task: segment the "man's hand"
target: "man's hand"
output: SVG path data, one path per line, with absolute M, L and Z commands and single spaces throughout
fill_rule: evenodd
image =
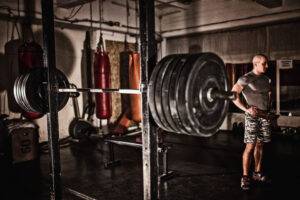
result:
M 273 113 L 266 111 L 261 110 L 258 108 L 254 106 L 252 106 L 245 111 L 250 114 L 253 117 L 258 117 L 263 118 L 267 120 L 275 120 L 280 116 Z
M 258 111 L 257 107 L 253 106 L 252 106 L 246 110 L 246 113 L 249 113 L 252 117 L 256 117 L 258 113 Z
M 277 120 L 279 116 L 280 115 L 273 114 L 275 113 L 265 111 L 258 109 L 257 110 L 257 117 L 263 118 L 267 120 L 272 120 L 270 121 Z

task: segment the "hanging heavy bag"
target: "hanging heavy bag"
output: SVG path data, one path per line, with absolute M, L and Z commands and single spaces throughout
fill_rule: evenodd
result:
M 85 65 L 86 64 L 85 68 L 83 71 L 83 73 L 85 73 L 86 80 L 86 84 L 88 88 L 90 88 L 94 87 L 93 83 L 92 72 L 92 59 L 91 52 L 92 52 L 90 44 L 91 41 L 90 36 L 90 31 L 86 31 L 86 37 L 84 43 Z M 95 111 L 95 104 L 92 93 L 87 93 L 86 96 L 84 96 L 83 95 L 84 105 L 84 113 L 87 113 L 88 115 L 87 120 L 90 121 Z M 86 99 L 85 101 L 85 97 L 86 97 Z M 81 117 L 84 118 L 84 117 L 85 116 Z
M 0 87 L 4 87 L 0 89 L 7 90 L 8 105 L 8 109 L 13 112 L 18 113 L 20 113 L 22 110 L 17 103 L 14 97 L 13 93 L 13 89 L 14 83 L 16 79 L 19 75 L 18 56 L 18 47 L 20 46 L 21 40 L 12 39 L 6 43 L 4 47 L 5 50 L 6 66 L 1 67 L 0 80 Z
M 0 87 L 4 87 L 0 89 L 1 90 L 7 90 L 8 106 L 9 111 L 15 112 L 16 113 L 20 113 L 22 110 L 16 102 L 13 93 L 13 89 L 14 83 L 16 79 L 19 75 L 18 54 L 18 49 L 22 42 L 19 38 L 20 38 L 20 34 L 16 22 L 12 23 L 12 28 L 11 39 L 5 43 L 4 50 L 5 51 L 6 65 L 1 68 L 0 79 Z M 18 39 L 14 39 L 15 31 L 16 30 L 18 34 Z
M 120 52 L 119 57 L 120 57 L 119 62 L 119 70 L 120 84 L 120 88 L 129 88 L 129 64 L 132 51 L 128 50 L 125 49 L 124 51 Z M 130 106 L 130 99 L 129 95 L 121 95 L 121 113 L 123 113 L 127 111 Z
M 121 95 L 121 114 L 118 118 L 116 126 L 112 132 L 116 135 L 122 135 L 126 133 L 127 129 L 132 123 L 131 115 L 130 96 L 128 95 Z M 120 52 L 119 56 L 120 56 L 119 64 L 120 62 L 119 70 L 120 84 L 120 88 L 129 88 L 129 68 L 131 57 L 132 51 L 129 50 L 127 42 L 125 38 L 124 47 L 124 51 Z
M 41 47 L 38 43 L 37 43 L 33 41 L 29 42 L 26 42 L 21 45 L 18 50 L 19 71 L 22 74 L 29 72 L 31 68 L 43 67 L 43 51 Z M 32 120 L 37 119 L 42 117 L 43 115 L 42 113 L 34 112 L 28 112 L 22 111 L 22 115 L 26 118 Z
M 42 48 L 39 44 L 34 41 L 30 41 L 32 42 L 26 42 L 21 45 L 18 50 L 18 55 L 20 71 L 23 74 L 28 72 L 31 68 L 42 67 L 43 67 L 43 52 Z
M 104 50 L 103 47 L 103 43 L 102 34 L 100 37 L 100 41 L 98 44 L 97 50 L 95 54 L 94 63 L 94 75 L 95 87 L 103 89 L 111 87 L 110 86 L 110 63 L 108 55 Z M 96 114 L 97 118 L 102 119 L 108 119 L 112 116 L 111 105 L 111 95 L 108 93 L 99 93 L 95 95 L 96 97 Z
M 140 80 L 141 82 L 140 73 L 140 54 L 136 52 L 132 52 L 130 56 L 129 63 L 129 88 L 132 89 L 140 89 Z M 130 98 L 131 116 L 132 120 L 138 123 L 141 122 L 142 116 L 141 95 L 139 94 L 130 94 Z

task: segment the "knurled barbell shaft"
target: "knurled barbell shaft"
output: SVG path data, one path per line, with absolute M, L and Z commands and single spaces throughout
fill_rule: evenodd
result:
M 115 92 L 123 94 L 141 94 L 141 91 L 137 89 L 123 89 L 107 88 L 103 89 L 91 88 L 59 88 L 58 91 L 60 93 L 80 92 L 100 93 L 111 93 Z

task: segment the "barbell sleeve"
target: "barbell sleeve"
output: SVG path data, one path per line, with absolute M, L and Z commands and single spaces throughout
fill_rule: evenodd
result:
M 137 89 L 123 89 L 107 88 L 103 89 L 93 88 L 59 88 L 58 91 L 60 93 L 81 92 L 85 92 L 98 93 L 111 93 L 115 92 L 123 94 L 141 94 L 141 91 Z
M 231 100 L 235 100 L 237 97 L 237 93 L 235 92 L 220 90 L 219 90 L 215 88 L 210 88 L 207 93 L 207 96 L 208 100 L 213 101 L 215 99 L 220 99 Z

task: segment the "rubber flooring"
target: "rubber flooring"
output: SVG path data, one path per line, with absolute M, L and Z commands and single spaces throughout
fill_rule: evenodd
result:
M 264 162 L 264 171 L 273 181 L 267 185 L 252 185 L 251 191 L 245 192 L 240 189 L 241 165 L 241 157 L 244 146 L 241 136 L 228 132 L 221 132 L 210 138 L 203 138 L 184 135 L 168 134 L 163 134 L 164 144 L 170 147 L 168 151 L 168 169 L 173 172 L 173 176 L 161 183 L 159 187 L 159 198 L 163 200 L 230 200 L 237 199 L 241 200 L 290 199 L 297 199 L 300 182 L 300 141 L 279 137 L 274 137 L 271 143 L 265 146 Z M 77 143 L 71 142 L 61 148 L 61 172 L 63 195 L 63 199 L 69 200 L 86 199 L 109 200 L 143 200 L 142 156 L 141 148 L 114 145 L 115 159 L 120 161 L 120 165 L 107 169 L 104 165 L 108 158 L 108 146 L 101 140 L 90 139 Z M 50 199 L 49 189 L 50 185 L 50 160 L 48 154 L 43 152 L 38 160 L 24 162 L 16 164 L 12 164 L 2 158 L 0 165 L 1 188 L 0 199 L 7 200 L 21 199 L 26 200 L 42 200 Z M 127 141 L 135 141 L 134 136 L 122 138 L 115 138 Z

